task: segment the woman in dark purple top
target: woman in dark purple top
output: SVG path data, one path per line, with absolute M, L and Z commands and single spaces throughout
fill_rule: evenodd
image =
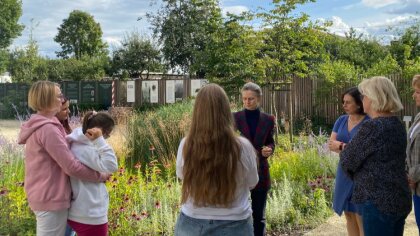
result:
M 273 136 L 274 126 L 275 122 L 273 116 L 260 111 L 259 106 L 262 93 L 261 89 L 256 83 L 248 82 L 242 87 L 242 98 L 244 109 L 241 111 L 234 113 L 236 127 L 243 137 L 247 138 L 252 144 L 258 156 L 258 171 L 259 181 L 256 187 L 251 191 L 251 195 L 253 216 L 254 236 L 260 236 L 265 235 L 265 210 L 268 192 L 271 185 L 269 172 L 268 157 L 272 155 L 275 146 Z

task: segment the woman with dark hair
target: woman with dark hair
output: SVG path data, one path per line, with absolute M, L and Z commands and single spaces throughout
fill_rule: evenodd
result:
M 364 113 L 363 104 L 360 95 L 361 95 L 357 87 L 352 87 L 344 92 L 341 98 L 343 108 L 346 114 L 339 117 L 335 123 L 330 137 L 329 146 L 330 150 L 334 152 L 339 153 L 343 150 L 344 146 L 349 142 L 358 131 L 363 121 L 364 121 L 370 118 Z M 346 219 L 347 231 L 349 236 L 356 236 L 363 235 L 363 229 L 361 216 L 355 204 L 351 203 L 350 201 L 353 190 L 353 182 L 349 177 L 345 176 L 341 167 L 341 164 L 339 163 L 336 174 L 333 204 L 333 209 L 339 216 L 344 212 Z
M 76 128 L 71 134 L 66 137 L 71 146 L 71 150 L 77 159 L 87 166 L 94 170 L 111 174 L 119 169 L 116 156 L 111 146 L 105 141 L 110 135 L 115 125 L 113 118 L 106 112 L 89 111 L 85 114 L 82 127 Z M 71 177 L 70 179 L 73 194 L 70 208 L 68 214 L 68 223 L 76 232 L 78 236 L 88 236 L 92 235 L 99 236 L 108 236 L 108 219 L 107 214 L 109 206 L 109 198 L 105 183 L 93 183 L 75 178 Z
M 181 211 L 175 227 L 175 235 L 179 236 L 198 235 L 231 235 L 252 236 L 253 232 L 252 220 L 251 216 L 252 212 L 251 206 L 248 200 L 250 191 L 258 182 L 256 156 L 252 146 L 246 138 L 238 137 L 235 132 L 228 97 L 222 88 L 215 84 L 210 84 L 200 89 L 197 95 L 194 106 L 191 125 L 187 136 L 181 141 L 178 151 L 176 163 L 176 174 L 182 181 Z
M 69 111 L 70 102 L 68 98 L 64 97 L 62 103 L 60 111 L 56 114 L 56 116 L 59 121 L 63 126 L 66 132 L 66 134 L 70 134 L 72 131 L 72 130 L 69 124 L 69 119 L 70 109 Z
M 273 153 L 275 146 L 273 136 L 275 121 L 274 116 L 268 114 L 261 111 L 259 106 L 261 101 L 262 93 L 260 86 L 251 82 L 247 82 L 242 88 L 241 92 L 244 109 L 241 111 L 234 113 L 236 127 L 242 136 L 246 138 L 253 144 L 254 150 L 257 153 L 259 181 L 256 187 L 251 190 L 251 195 L 253 216 L 254 234 L 256 236 L 260 236 L 265 235 L 266 228 L 265 209 L 267 200 L 268 192 L 271 186 L 268 159 Z

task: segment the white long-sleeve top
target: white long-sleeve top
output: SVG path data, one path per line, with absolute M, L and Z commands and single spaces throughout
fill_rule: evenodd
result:
M 240 143 L 241 155 L 236 176 L 232 176 L 232 178 L 236 178 L 237 184 L 235 192 L 235 199 L 231 206 L 226 208 L 214 206 L 202 207 L 195 206 L 192 199 L 187 199 L 186 203 L 182 204 L 181 211 L 188 216 L 193 218 L 200 219 L 227 220 L 243 220 L 251 216 L 252 212 L 251 205 L 249 200 L 250 190 L 254 188 L 258 182 L 258 176 L 256 159 L 257 159 L 256 153 L 251 143 L 246 139 L 242 137 L 238 137 L 238 142 Z M 176 173 L 179 179 L 183 180 L 183 168 L 184 164 L 183 151 L 183 147 L 185 143 L 185 138 L 182 139 L 178 149 L 176 164 Z
M 96 183 L 84 181 L 71 177 L 72 197 L 68 219 L 81 223 L 95 225 L 103 224 L 108 222 L 107 215 L 109 204 L 109 199 L 105 184 L 103 183 Z M 118 166 L 117 159 L 113 150 L 107 143 L 102 136 L 92 141 L 87 138 L 83 133 L 81 128 L 77 128 L 69 135 L 66 138 L 70 145 L 71 150 L 77 159 L 85 165 L 94 170 L 101 172 L 112 173 L 118 170 Z

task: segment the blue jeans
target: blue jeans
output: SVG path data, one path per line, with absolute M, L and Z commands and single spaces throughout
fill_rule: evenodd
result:
M 419 236 L 420 234 L 420 197 L 415 194 L 413 196 L 414 209 L 416 221 L 419 231 Z
M 65 236 L 75 236 L 76 235 L 72 228 L 67 224 L 65 234 Z
M 234 236 L 238 235 L 243 236 L 253 236 L 252 218 L 250 217 L 244 220 L 240 220 L 236 221 L 232 220 L 212 220 L 198 219 L 192 218 L 188 216 L 181 212 L 177 220 L 175 228 L 175 236 L 217 236 L 221 235 L 228 236 Z
M 405 221 L 407 214 L 401 215 L 397 215 L 385 214 L 379 211 L 378 208 L 371 202 L 369 201 L 361 205 L 363 226 L 365 236 L 403 236 L 404 227 Z

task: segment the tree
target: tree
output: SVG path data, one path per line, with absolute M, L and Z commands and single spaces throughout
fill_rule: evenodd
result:
M 254 31 L 252 27 L 246 24 L 248 19 L 246 15 L 241 16 L 229 15 L 221 27 L 209 36 L 210 42 L 206 47 L 203 60 L 205 66 L 206 78 L 213 82 L 222 85 L 228 94 L 237 94 L 239 89 L 245 82 L 250 81 L 258 82 L 264 75 L 264 69 L 259 67 L 258 53 L 262 46 L 262 40 L 259 34 Z
M 10 59 L 9 70 L 12 76 L 12 80 L 16 82 L 31 82 L 39 80 L 44 80 L 48 78 L 47 60 L 39 55 L 39 47 L 36 40 L 33 37 L 33 33 L 34 29 L 38 26 L 38 23 L 34 23 L 33 19 L 31 19 L 30 31 L 29 40 L 27 46 L 23 49 L 15 49 L 10 55 Z
M 42 58 L 38 53 L 38 46 L 36 41 L 31 37 L 27 46 L 23 49 L 15 49 L 10 55 L 9 71 L 11 72 L 13 82 L 31 82 L 39 80 L 46 80 L 48 77 L 48 70 L 47 66 L 46 59 Z
M 171 69 L 177 69 L 181 72 L 192 74 L 196 74 L 201 77 L 205 75 L 204 64 L 197 59 L 204 57 L 202 55 L 209 41 L 209 35 L 217 29 L 222 22 L 221 13 L 218 0 L 163 0 L 165 6 L 155 14 L 148 14 L 148 18 L 152 25 L 154 33 L 160 39 L 163 56 Z
M 0 3 L 0 15 L 2 20 L 0 20 L 0 49 L 4 49 L 11 45 L 13 39 L 19 36 L 23 30 L 24 26 L 17 23 L 22 14 L 22 7 L 21 9 L 22 4 L 21 0 L 2 0 Z
M 5 71 L 8 61 L 8 53 L 7 48 L 12 44 L 12 40 L 17 37 L 21 35 L 21 33 L 25 26 L 17 23 L 22 14 L 22 4 L 21 0 L 0 0 L 0 18 L 1 16 L 0 25 L 0 74 Z
M 404 69 L 407 64 L 411 64 L 413 63 L 408 61 L 418 60 L 420 56 L 420 20 L 415 20 L 411 26 L 407 28 L 402 32 L 397 30 L 397 34 L 401 35 L 398 40 L 392 41 L 390 47 L 390 51 L 393 56 L 398 62 L 399 65 Z
M 308 15 L 302 13 L 297 16 L 293 13 L 297 4 L 304 4 L 308 2 L 313 2 L 316 0 L 287 0 L 285 1 L 273 0 L 274 9 L 256 14 L 256 16 L 262 19 L 264 28 L 262 31 L 265 45 L 261 51 L 262 61 L 266 69 L 266 79 L 269 81 L 276 81 L 286 75 L 294 74 L 303 77 L 309 74 L 313 71 L 317 64 L 321 62 L 322 55 L 319 53 L 322 45 L 318 35 L 324 30 L 324 28 L 310 22 Z
M 106 55 L 107 47 L 106 43 L 102 42 L 102 31 L 99 23 L 96 23 L 92 15 L 79 10 L 75 10 L 70 13 L 68 18 L 63 20 L 63 22 L 58 29 L 58 33 L 54 39 L 58 43 L 62 46 L 62 52 L 56 52 L 57 56 L 64 58 L 74 57 L 79 60 L 85 55 L 94 57 L 95 56 Z
M 157 48 L 151 40 L 143 37 L 137 32 L 132 32 L 127 34 L 121 42 L 122 46 L 118 48 L 113 52 L 112 65 L 112 69 L 115 74 L 120 74 L 126 71 L 132 79 L 138 77 L 143 79 L 143 74 L 146 73 L 146 80 L 148 77 L 150 72 L 156 72 L 164 70 L 161 63 L 160 52 L 158 48 Z

